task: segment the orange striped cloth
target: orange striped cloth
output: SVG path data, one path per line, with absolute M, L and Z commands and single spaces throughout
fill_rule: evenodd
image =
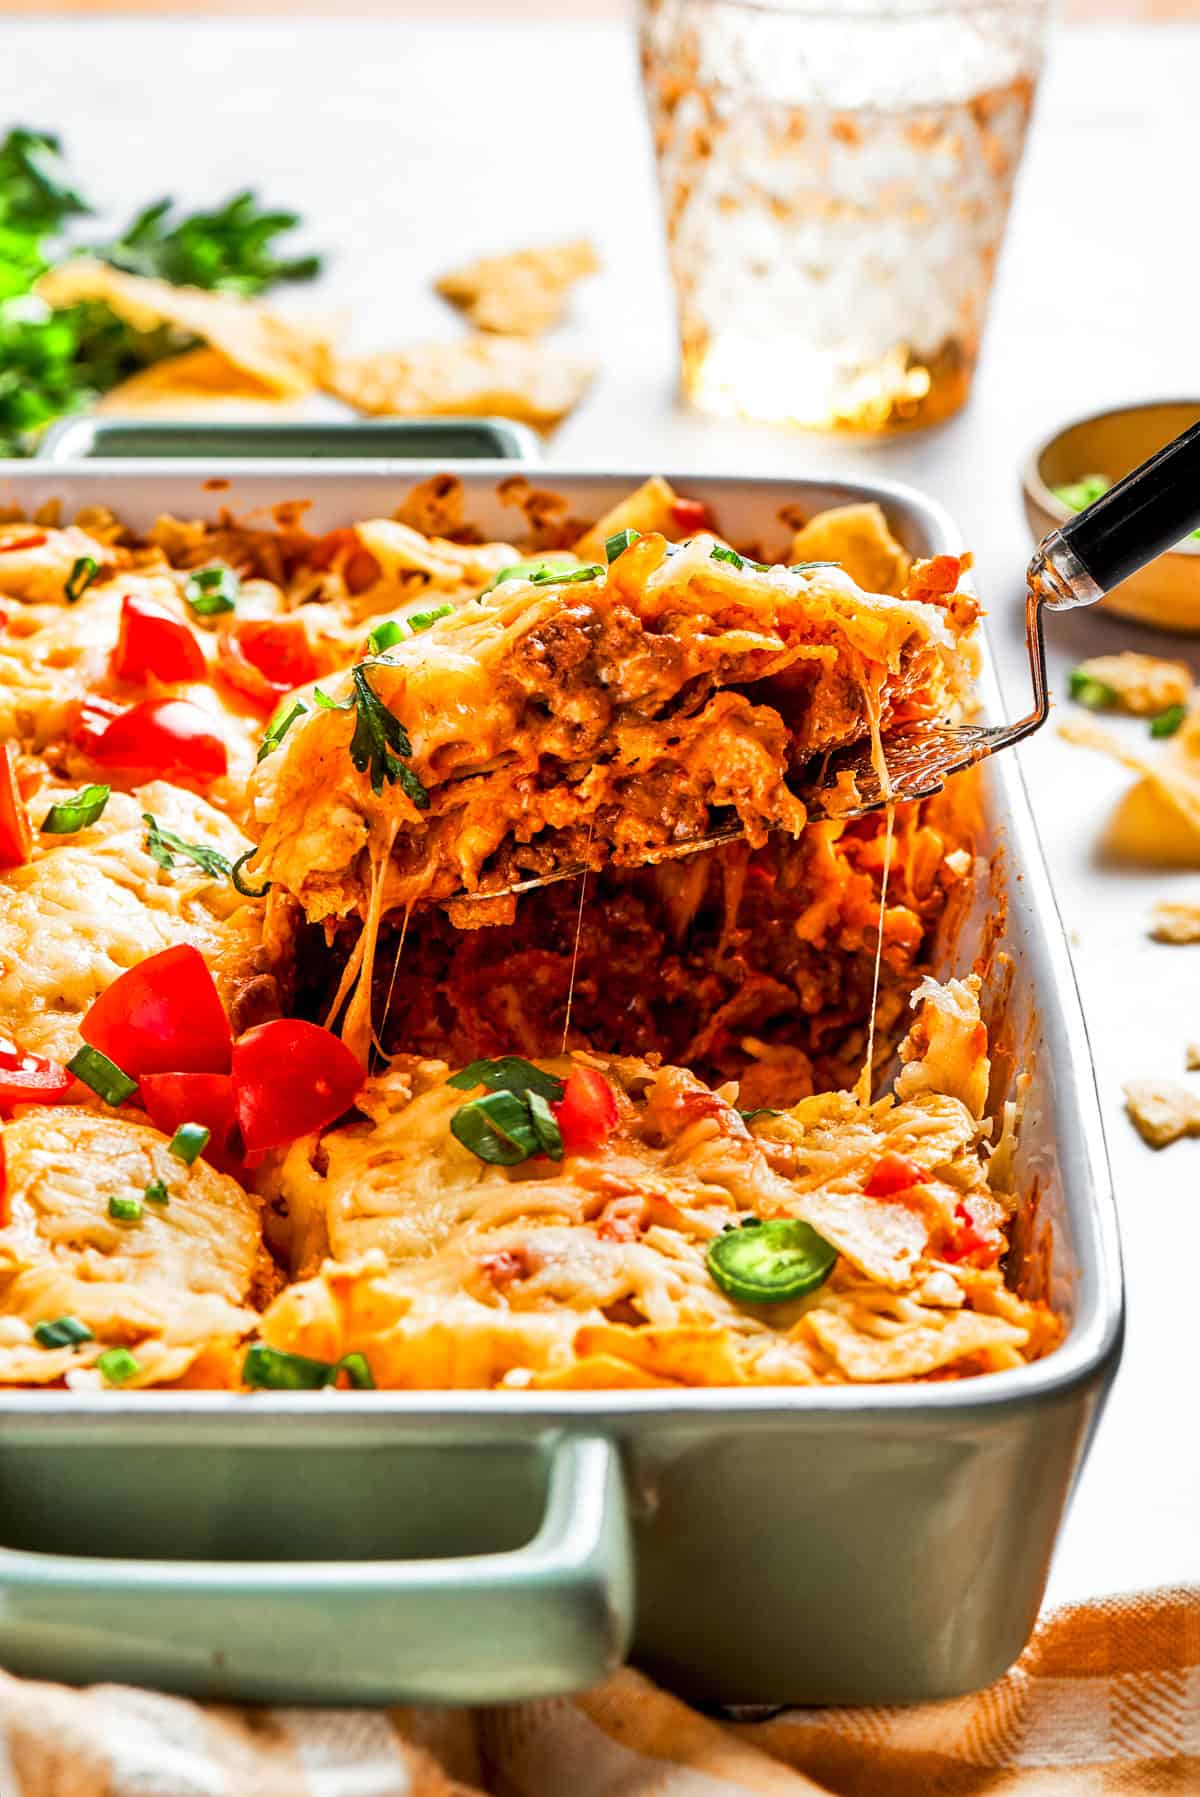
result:
M 1136 1793 L 1200 1793 L 1200 1591 L 1177 1590 L 1104 1600 L 1048 1614 L 1016 1668 L 989 1689 L 974 1696 L 909 1708 L 791 1710 L 757 1724 L 725 1725 L 697 1713 L 629 1670 L 581 1697 L 482 1711 L 234 1710 L 113 1686 L 77 1691 L 0 1676 L 0 1797 L 480 1797 L 908 1797 L 1106 1797 Z

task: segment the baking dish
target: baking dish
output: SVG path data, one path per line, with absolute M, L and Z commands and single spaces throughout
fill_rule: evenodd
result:
M 994 882 L 976 908 L 1003 1008 L 996 1096 L 1013 1096 L 1018 1069 L 1026 1075 L 1019 1184 L 1038 1198 L 1023 1231 L 1034 1246 L 1069 1326 L 1064 1346 L 1035 1365 L 958 1383 L 866 1387 L 549 1393 L 104 1394 L 0 1392 L 0 1662 L 12 1672 L 77 1681 L 122 1679 L 210 1697 L 292 1702 L 502 1701 L 547 1695 L 597 1681 L 627 1653 L 691 1699 L 717 1704 L 893 1702 L 938 1697 L 984 1685 L 1014 1660 L 1032 1629 L 1064 1505 L 1120 1351 L 1122 1300 L 1115 1218 L 1090 1058 L 1066 949 L 1015 761 L 1002 757 L 982 778 Z M 411 486 L 447 463 L 96 460 L 0 469 L 0 503 L 108 504 L 137 526 L 168 510 L 190 516 L 309 498 L 316 529 L 391 511 Z M 711 504 L 724 532 L 746 542 L 779 536 L 778 511 L 877 498 L 909 549 L 931 555 L 958 547 L 951 522 L 918 495 L 890 484 L 668 475 L 684 491 Z M 641 479 L 475 460 L 458 466 L 472 518 L 490 536 L 517 528 L 497 485 L 519 476 L 568 496 L 575 515 L 596 517 Z M 994 675 L 984 666 L 984 704 L 997 710 Z M 960 970 L 980 944 L 958 941 Z

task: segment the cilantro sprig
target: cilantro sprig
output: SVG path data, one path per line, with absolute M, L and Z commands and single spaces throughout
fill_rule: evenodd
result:
M 413 753 L 411 740 L 404 725 L 376 694 L 367 677 L 368 661 L 351 668 L 353 691 L 347 701 L 333 701 L 318 687 L 314 689 L 314 697 L 323 710 L 355 712 L 355 722 L 350 744 L 350 758 L 357 771 L 369 774 L 372 791 L 379 796 L 385 783 L 397 783 L 416 808 L 423 810 L 429 807 L 429 793 L 408 763 Z
M 176 856 L 184 856 L 212 878 L 231 878 L 232 865 L 229 859 L 219 851 L 203 844 L 188 843 L 175 834 L 162 828 L 152 814 L 144 813 L 141 818 L 146 827 L 145 849 L 159 866 L 168 871 L 174 869 Z

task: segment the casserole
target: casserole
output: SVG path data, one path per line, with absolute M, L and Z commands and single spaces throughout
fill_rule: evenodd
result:
M 995 1676 L 1017 1655 L 1033 1624 L 1062 1507 L 1120 1347 L 1121 1297 L 1114 1221 L 1088 1053 L 1065 952 L 1016 771 L 1002 767 L 984 783 L 996 885 L 979 921 L 1005 989 L 999 1095 L 1011 1095 L 1017 1066 L 1031 1074 L 1020 1143 L 1021 1185 L 1039 1194 L 1025 1231 L 1032 1265 L 1053 1245 L 1054 1302 L 1069 1324 L 1065 1344 L 1043 1361 L 962 1385 L 680 1392 L 261 1394 L 249 1400 L 203 1393 L 0 1394 L 0 1482 L 6 1551 L 0 1561 L 0 1658 L 13 1671 L 70 1679 L 121 1678 L 238 1699 L 333 1702 L 500 1701 L 564 1690 L 600 1678 L 626 1651 L 692 1698 L 717 1703 L 901 1701 L 973 1688 Z M 221 480 L 219 504 L 241 510 L 306 495 L 318 529 L 381 513 L 433 467 L 366 463 L 323 472 L 308 464 L 123 463 L 19 469 L 0 477 L 0 502 L 113 505 L 137 527 L 164 510 L 194 517 L 216 508 L 204 481 Z M 953 530 L 937 510 L 900 488 L 686 477 L 688 491 L 713 504 L 730 534 L 754 541 L 788 500 L 812 508 L 876 498 L 911 551 L 954 554 Z M 599 516 L 637 479 L 554 472 L 551 483 L 580 514 Z M 474 463 L 460 472 L 481 530 L 504 534 L 494 487 L 513 465 Z

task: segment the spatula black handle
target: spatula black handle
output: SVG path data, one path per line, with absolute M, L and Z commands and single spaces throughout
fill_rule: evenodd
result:
M 1168 550 L 1200 525 L 1200 426 L 1198 422 L 1121 480 L 1057 532 L 1058 540 L 1069 549 L 1104 594 L 1164 551 Z

